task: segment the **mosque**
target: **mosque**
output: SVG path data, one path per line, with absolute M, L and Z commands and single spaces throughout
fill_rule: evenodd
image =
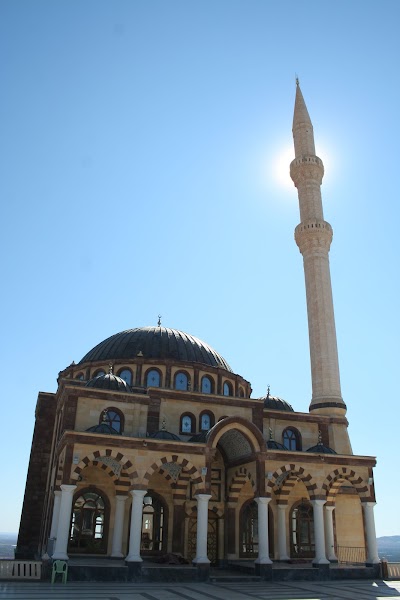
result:
M 167 556 L 194 567 L 200 578 L 207 578 L 211 566 L 248 562 L 254 564 L 258 573 L 270 573 L 277 564 L 303 562 L 326 571 L 346 552 L 357 551 L 360 562 L 371 567 L 379 563 L 374 525 L 374 457 L 354 455 L 350 444 L 345 406 L 341 393 L 329 261 L 332 228 L 323 215 L 321 188 L 324 169 L 321 159 L 316 156 L 312 123 L 297 81 L 293 123 L 295 157 L 290 166 L 290 174 L 298 193 L 301 220 L 295 231 L 295 240 L 303 257 L 306 288 L 311 365 L 312 397 L 308 413 L 298 412 L 286 401 L 269 393 L 259 399 L 251 397 L 251 383 L 232 371 L 226 359 L 208 344 L 187 333 L 162 326 L 139 327 L 116 334 L 98 344 L 80 360 L 59 373 L 57 393 L 39 393 L 31 453 L 16 554 L 19 559 L 48 558 L 66 560 L 76 557 L 104 557 L 117 559 L 137 573 L 145 562 L 162 560 Z

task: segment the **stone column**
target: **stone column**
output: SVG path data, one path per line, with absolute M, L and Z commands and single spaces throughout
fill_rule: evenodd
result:
M 125 562 L 142 562 L 142 559 L 140 555 L 140 551 L 142 528 L 143 499 L 147 492 L 146 490 L 131 490 L 132 500 L 131 520 L 130 529 L 129 552 Z
M 111 553 L 111 557 L 118 558 L 122 558 L 125 556 L 122 552 L 122 545 L 123 527 L 124 521 L 125 503 L 127 499 L 127 496 L 121 495 L 116 495 L 115 515 L 114 520 L 114 528 L 113 533 Z
M 56 541 L 54 552 L 52 556 L 53 560 L 68 560 L 67 549 L 70 531 L 71 516 L 73 493 L 77 486 L 75 485 L 70 485 L 64 484 L 60 486 L 61 488 L 61 495 Z
M 378 554 L 376 538 L 375 523 L 374 518 L 374 514 L 373 510 L 376 503 L 374 502 L 363 502 L 362 505 L 364 512 L 365 529 L 366 535 L 367 556 L 366 565 L 373 565 L 379 563 L 380 561 Z
M 327 557 L 330 562 L 337 562 L 337 558 L 335 554 L 334 541 L 333 516 L 334 506 L 325 506 L 324 518 L 325 524 L 325 535 L 326 553 Z
M 58 526 L 60 509 L 61 497 L 61 491 L 55 491 L 54 494 L 54 499 L 52 519 L 50 534 L 50 539 L 52 539 L 56 538 Z
M 258 556 L 254 563 L 258 564 L 273 564 L 269 556 L 268 520 L 268 505 L 271 499 L 266 497 L 259 497 L 254 499 L 258 505 L 258 541 L 259 547 Z
M 204 564 L 210 564 L 207 554 L 208 521 L 208 503 L 211 497 L 211 494 L 196 494 L 197 504 L 197 527 L 196 550 L 196 557 L 191 561 L 195 564 L 203 563 Z
M 283 561 L 289 560 L 289 556 L 287 552 L 287 547 L 286 524 L 287 505 L 283 504 L 278 504 L 278 560 Z
M 329 563 L 325 555 L 325 543 L 324 524 L 323 507 L 326 501 L 321 499 L 317 499 L 312 501 L 311 502 L 313 506 L 314 526 L 315 546 L 315 551 L 316 555 L 313 561 L 312 561 L 314 565 L 324 565 Z

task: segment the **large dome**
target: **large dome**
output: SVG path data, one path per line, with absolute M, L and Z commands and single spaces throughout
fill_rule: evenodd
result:
M 95 361 L 104 361 L 120 359 L 134 359 L 139 356 L 148 359 L 171 359 L 176 361 L 193 362 L 215 367 L 221 367 L 229 372 L 233 371 L 223 357 L 207 344 L 193 336 L 177 330 L 159 326 L 130 329 L 116 334 L 101 342 L 91 350 L 81 359 L 80 364 Z

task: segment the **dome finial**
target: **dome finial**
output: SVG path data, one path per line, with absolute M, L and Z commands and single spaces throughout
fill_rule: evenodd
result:
M 158 327 L 161 327 L 161 321 L 162 315 L 158 315 L 158 324 L 157 322 Z
M 269 439 L 272 440 L 273 440 L 273 434 L 272 429 L 273 428 L 269 427 Z
M 322 433 L 320 429 L 318 432 L 318 445 L 322 445 Z
M 268 383 L 267 390 L 267 398 L 271 397 L 270 396 L 270 386 Z
M 165 416 L 162 421 L 162 428 L 161 426 L 162 431 L 166 431 L 166 421 Z
M 299 79 L 297 73 L 295 75 L 296 86 L 299 87 Z
M 112 363 L 109 363 L 109 373 L 110 375 L 113 374 L 113 367 Z
M 104 409 L 102 417 L 102 421 L 103 423 L 107 421 L 107 416 L 108 410 L 106 409 Z

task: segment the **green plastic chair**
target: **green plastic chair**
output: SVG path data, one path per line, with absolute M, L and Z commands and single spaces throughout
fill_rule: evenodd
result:
M 52 570 L 51 583 L 54 583 L 57 575 L 61 573 L 61 582 L 65 584 L 66 584 L 67 580 L 68 566 L 67 562 L 62 560 L 55 560 L 53 563 Z

